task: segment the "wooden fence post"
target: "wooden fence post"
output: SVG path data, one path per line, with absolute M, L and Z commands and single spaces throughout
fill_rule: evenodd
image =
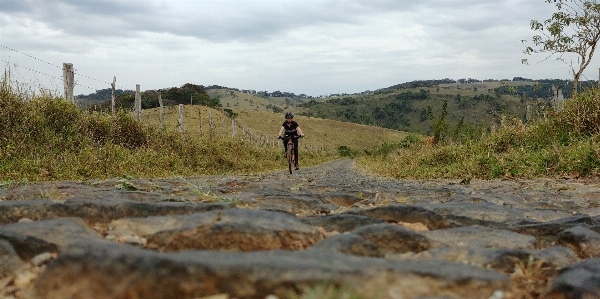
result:
M 158 96 L 159 106 L 159 114 L 160 124 L 160 128 L 163 129 L 165 128 L 164 123 L 164 110 L 162 98 L 161 94 L 159 92 Z
M 179 131 L 182 132 L 184 131 L 183 116 L 183 104 L 179 104 L 178 107 L 178 123 Z
M 71 102 L 74 104 L 73 90 L 74 88 L 74 77 L 73 64 L 71 63 L 63 63 L 63 73 L 64 91 L 64 95 L 65 101 Z
M 232 118 L 232 138 L 235 138 L 236 134 L 236 122 L 234 118 Z
M 225 129 L 226 131 L 225 126 L 225 118 L 222 118 L 222 138 L 225 138 Z
M 200 105 L 198 110 L 199 126 L 199 132 L 201 137 L 203 137 L 203 132 L 202 115 L 202 110 Z
M 111 113 L 115 114 L 115 90 L 116 80 L 116 76 L 113 76 L 113 81 L 111 84 Z
M 210 138 L 213 138 L 214 134 L 213 127 L 214 129 L 213 124 L 214 126 L 213 119 L 212 110 L 209 110 L 209 132 Z
M 136 88 L 134 106 L 135 116 L 137 121 L 141 121 L 141 102 L 140 85 L 138 84 L 136 84 Z

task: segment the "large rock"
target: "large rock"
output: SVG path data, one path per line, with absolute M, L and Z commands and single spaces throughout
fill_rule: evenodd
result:
M 375 224 L 361 227 L 353 231 L 352 233 L 360 236 L 366 240 L 376 245 L 380 251 L 385 252 L 396 253 L 413 252 L 417 253 L 428 249 L 432 246 L 432 242 L 425 236 L 414 231 L 395 224 Z
M 50 252 L 58 253 L 68 248 L 72 243 L 84 241 L 103 240 L 103 237 L 95 231 L 88 227 L 84 221 L 78 218 L 64 218 L 60 219 L 31 222 L 23 222 L 5 225 L 0 225 L 0 240 L 5 240 L 10 242 L 22 259 L 28 260 L 41 253 Z
M 56 219 L 64 217 L 77 217 L 88 221 L 108 223 L 112 220 L 127 217 L 145 217 L 159 215 L 170 215 L 209 211 L 226 209 L 232 206 L 227 203 L 182 202 L 137 202 L 110 197 L 94 200 L 70 199 L 58 202 L 45 199 L 39 199 L 23 201 L 0 201 L 0 224 L 14 223 L 24 218 L 35 220 L 43 220 Z
M 165 217 L 127 218 L 113 221 L 110 225 L 112 231 L 108 232 L 118 240 L 140 239 L 148 240 L 142 244 L 161 251 L 178 251 L 194 249 L 215 249 L 239 251 L 249 251 L 275 249 L 297 250 L 307 248 L 320 241 L 323 237 L 322 231 L 315 227 L 306 225 L 294 216 L 286 213 L 257 210 L 237 209 L 229 209 L 222 211 L 214 211 L 203 213 Z
M 17 253 L 14 249 L 11 243 L 5 240 L 0 240 L 0 279 L 13 274 L 21 267 L 24 265 Z
M 84 298 L 90 299 L 103 298 L 195 298 L 224 293 L 236 298 L 265 298 L 269 293 L 285 298 L 303 286 L 325 281 L 352 286 L 370 299 L 379 291 L 389 298 L 391 293 L 397 298 L 415 298 L 435 295 L 441 292 L 457 298 L 488 298 L 495 290 L 506 289 L 508 285 L 508 276 L 497 272 L 463 264 L 443 261 L 392 261 L 384 259 L 355 257 L 318 250 L 302 252 L 269 251 L 246 253 L 237 252 L 191 251 L 177 253 L 161 254 L 124 245 L 84 243 L 62 254 L 52 263 L 35 284 L 35 291 L 38 297 L 43 299 Z
M 350 214 L 332 214 L 334 215 L 318 216 L 312 216 L 301 219 L 303 222 L 313 226 L 322 227 L 327 231 L 347 232 L 355 229 L 361 226 L 379 223 L 386 223 L 383 219 L 369 217 L 365 216 Z
M 578 225 L 571 228 L 565 230 L 558 234 L 556 239 L 556 243 L 564 245 L 574 249 L 580 254 L 582 258 L 600 257 L 600 234 L 593 231 L 583 226 Z
M 534 237 L 505 230 L 485 227 L 481 226 L 470 226 L 466 227 L 462 227 L 436 230 L 422 233 L 429 239 L 446 245 L 455 247 L 476 246 L 490 248 L 523 249 L 533 249 L 536 241 Z
M 555 299 L 582 298 L 580 299 L 595 298 L 600 298 L 600 258 L 593 259 L 589 259 L 581 263 L 569 266 L 561 270 L 561 272 L 554 281 L 544 298 Z
M 383 257 L 386 255 L 379 248 L 377 245 L 356 234 L 350 233 L 344 233 L 332 236 L 325 239 L 312 246 L 309 250 L 324 250 L 352 255 L 371 257 Z
M 433 230 L 443 228 L 453 227 L 455 224 L 440 215 L 425 208 L 416 205 L 394 204 L 389 204 L 391 205 L 377 207 L 369 209 L 353 212 L 352 213 L 369 217 L 382 219 L 387 222 L 406 223 L 420 223 Z

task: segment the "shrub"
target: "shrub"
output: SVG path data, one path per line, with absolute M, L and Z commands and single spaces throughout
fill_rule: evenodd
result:
M 356 155 L 356 151 L 347 146 L 346 146 L 343 145 L 338 147 L 338 154 L 343 157 L 353 157 Z

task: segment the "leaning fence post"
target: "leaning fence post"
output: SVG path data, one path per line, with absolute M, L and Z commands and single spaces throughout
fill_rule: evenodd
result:
M 65 101 L 68 101 L 74 103 L 73 91 L 74 87 L 74 77 L 73 64 L 71 63 L 63 63 L 63 73 L 64 89 L 64 93 Z

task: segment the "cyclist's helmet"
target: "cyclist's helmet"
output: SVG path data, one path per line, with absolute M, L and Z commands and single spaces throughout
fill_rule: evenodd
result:
M 288 112 L 285 114 L 285 118 L 287 119 L 289 118 L 293 119 L 294 117 L 293 113 L 292 112 Z

